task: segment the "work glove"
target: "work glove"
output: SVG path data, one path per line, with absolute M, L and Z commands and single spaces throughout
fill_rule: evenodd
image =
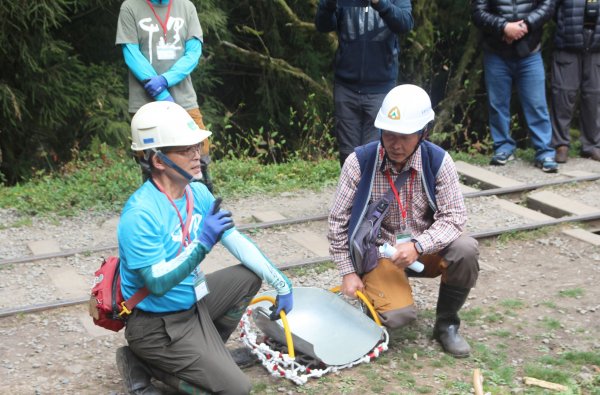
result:
M 283 295 L 277 295 L 275 304 L 270 308 L 271 312 L 270 317 L 269 315 L 270 320 L 274 321 L 280 319 L 280 312 L 283 310 L 287 315 L 292 310 L 293 306 L 293 296 L 291 291 L 290 293 Z
M 163 91 L 169 86 L 165 77 L 161 75 L 151 77 L 148 81 L 147 79 L 145 82 L 144 88 L 150 96 L 155 97 Z
M 221 198 L 217 198 L 212 205 L 204 219 L 202 231 L 198 237 L 198 241 L 209 250 L 218 242 L 225 231 L 234 227 L 234 223 L 231 217 L 232 213 L 226 210 L 220 210 Z

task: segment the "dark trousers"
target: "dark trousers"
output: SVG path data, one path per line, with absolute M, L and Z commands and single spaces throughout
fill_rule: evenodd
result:
M 335 132 L 338 144 L 340 162 L 342 166 L 345 160 L 354 150 L 357 147 L 379 139 L 379 130 L 374 126 L 374 122 L 382 103 L 386 93 L 376 94 L 360 94 L 336 82 L 334 86 L 335 118 Z
M 206 280 L 210 293 L 188 310 L 169 314 L 153 314 L 136 309 L 128 319 L 125 336 L 132 351 L 139 357 L 154 368 L 164 371 L 202 389 L 219 394 L 248 394 L 251 389 L 250 380 L 237 366 L 224 344 L 238 324 L 249 303 L 260 288 L 261 280 L 252 272 L 240 264 L 207 275 Z
M 551 118 L 553 129 L 552 143 L 554 147 L 563 145 L 570 146 L 570 126 L 578 92 L 581 100 L 580 111 L 580 119 L 582 152 L 589 153 L 595 149 L 600 149 L 600 52 L 574 52 L 555 50 L 553 55 L 552 72 Z M 591 31 L 584 29 L 589 36 Z

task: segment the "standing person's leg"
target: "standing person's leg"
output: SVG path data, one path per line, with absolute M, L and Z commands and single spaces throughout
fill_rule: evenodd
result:
M 334 86 L 335 116 L 335 131 L 338 144 L 340 165 L 343 166 L 346 159 L 360 144 L 361 140 L 361 120 L 360 95 L 354 92 L 350 89 L 336 82 Z
M 547 158 L 555 159 L 555 150 L 551 147 L 552 131 L 545 93 L 545 74 L 541 52 L 537 52 L 518 60 L 518 66 L 517 70 L 516 81 L 518 92 L 526 122 L 529 130 L 532 143 L 536 152 L 535 156 L 536 162 L 540 162 Z
M 493 146 L 495 154 L 491 164 L 505 164 L 513 153 L 516 147 L 516 143 L 510 134 L 510 103 L 513 77 L 510 63 L 501 57 L 493 53 L 485 51 L 484 56 L 484 73 L 486 88 L 488 94 L 489 110 L 489 123 L 490 131 L 494 144 Z M 506 158 L 495 161 L 494 158 L 500 154 L 505 154 Z
M 581 108 L 580 115 L 582 134 L 581 133 L 582 155 L 590 157 L 595 160 L 600 160 L 600 52 L 590 52 L 583 55 L 582 64 L 583 62 L 583 77 L 581 83 Z
M 210 150 L 210 142 L 208 138 L 202 142 L 202 150 L 200 159 L 201 163 L 202 180 L 212 194 L 213 191 L 213 186 L 209 171 L 209 164 L 211 163 Z M 206 127 L 203 122 L 203 116 L 199 108 L 195 108 L 193 109 L 187 110 L 190 115 L 194 121 L 200 129 L 206 130 Z
M 552 145 L 557 151 L 557 162 L 561 163 L 566 162 L 568 155 L 568 148 L 570 144 L 570 126 L 577 95 L 581 82 L 581 68 L 578 54 L 566 51 L 556 50 L 553 55 L 551 86 L 551 121 L 553 132 Z
M 381 94 L 369 94 L 361 95 L 362 107 L 362 112 L 363 114 L 361 122 L 361 139 L 358 145 L 364 145 L 370 142 L 380 140 L 380 133 L 379 129 L 373 126 L 379 110 L 386 95 L 386 93 Z

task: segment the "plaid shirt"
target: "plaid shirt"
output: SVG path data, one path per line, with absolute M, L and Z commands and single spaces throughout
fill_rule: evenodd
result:
M 416 176 L 411 175 L 398 191 L 403 205 L 407 213 L 407 228 L 423 248 L 425 254 L 433 254 L 443 249 L 462 234 L 466 220 L 466 209 L 463 196 L 459 186 L 459 180 L 455 165 L 448 153 L 446 153 L 435 182 L 435 192 L 438 211 L 434 214 L 429 205 L 423 183 L 422 158 L 420 146 L 401 170 L 411 170 Z M 333 205 L 330 211 L 328 222 L 329 227 L 328 238 L 330 244 L 329 251 L 342 276 L 355 271 L 350 258 L 348 228 L 354 199 L 361 175 L 360 166 L 356 154 L 352 153 L 343 166 Z M 402 219 L 400 209 L 395 198 L 382 222 L 380 236 L 377 240 L 377 246 L 387 242 L 396 245 L 396 234 L 402 232 Z M 377 166 L 380 170 L 376 172 L 369 204 L 378 200 L 391 188 L 385 173 L 389 168 L 392 181 L 400 174 L 395 170 L 389 161 L 384 161 L 379 154 Z M 412 189 L 412 199 L 407 204 L 407 199 Z

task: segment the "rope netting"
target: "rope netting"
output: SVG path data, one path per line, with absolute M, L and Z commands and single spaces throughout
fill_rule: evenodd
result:
M 362 363 L 369 363 L 381 354 L 388 349 L 389 335 L 384 327 L 381 341 L 368 353 L 362 357 L 343 365 L 329 366 L 320 361 L 315 359 L 307 355 L 299 354 L 293 359 L 286 351 L 286 347 L 271 339 L 267 336 L 261 336 L 259 339 L 259 331 L 251 321 L 252 308 L 248 308 L 240 322 L 241 338 L 243 342 L 258 358 L 262 364 L 271 375 L 275 377 L 283 377 L 299 385 L 305 384 L 309 378 L 318 378 L 330 372 L 334 372 L 355 366 Z

